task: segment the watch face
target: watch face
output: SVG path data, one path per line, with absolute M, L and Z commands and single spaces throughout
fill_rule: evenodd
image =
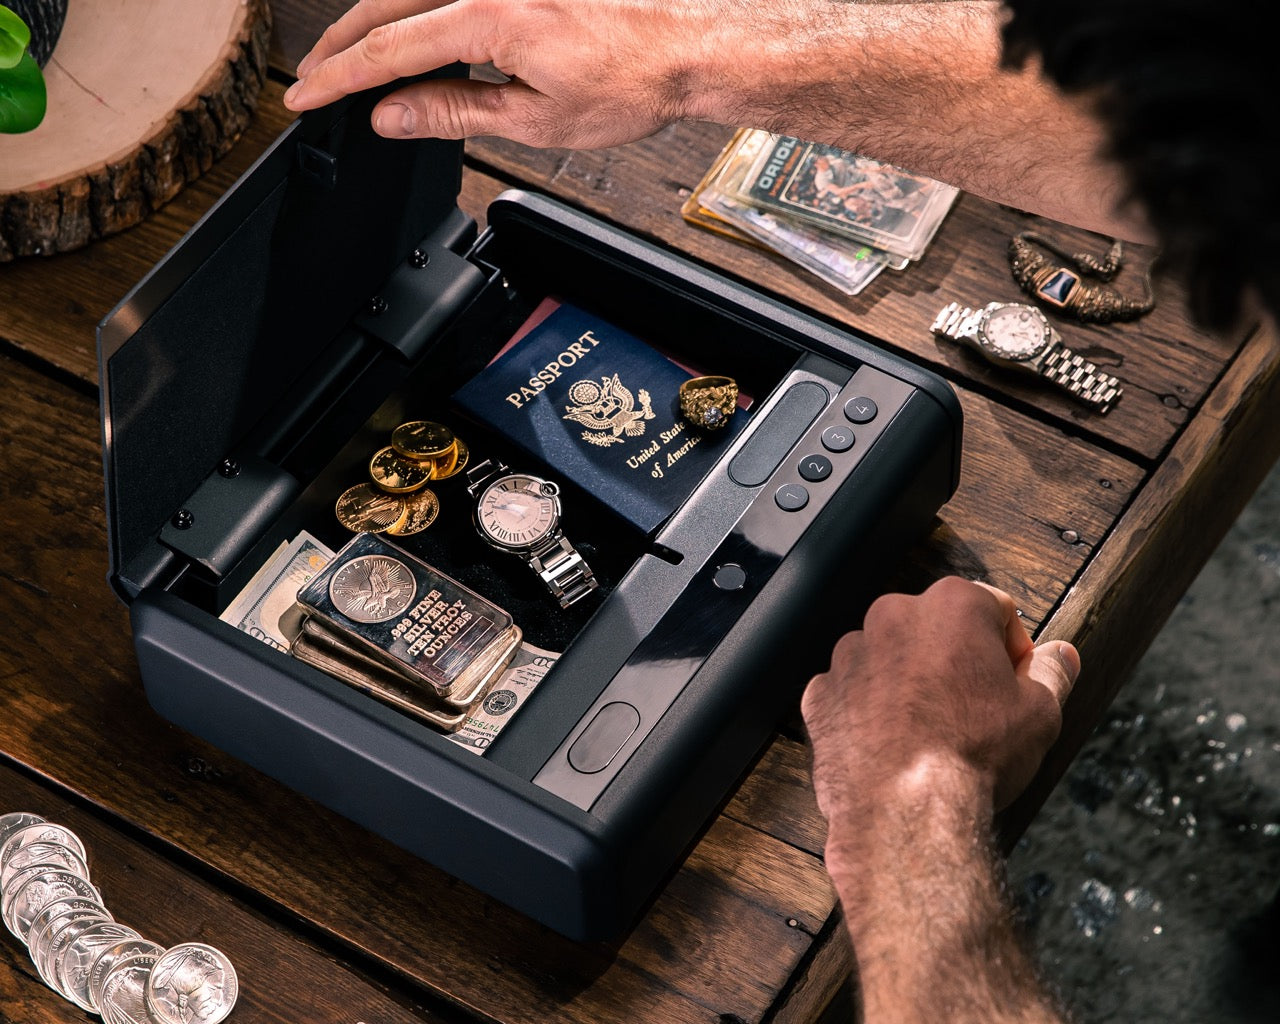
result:
M 500 478 L 489 485 L 479 498 L 476 510 L 476 520 L 479 528 L 491 541 L 504 547 L 523 549 L 537 544 L 552 532 L 560 518 L 555 485 L 535 477 L 515 474 Z
M 1006 304 L 991 310 L 984 318 L 979 332 L 979 341 L 990 351 L 1002 358 L 1017 361 L 1029 360 L 1041 352 L 1050 342 L 1050 327 L 1043 315 L 1033 307 L 1021 304 Z

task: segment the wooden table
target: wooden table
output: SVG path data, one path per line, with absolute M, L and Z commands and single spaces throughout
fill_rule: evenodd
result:
M 94 876 L 116 916 L 163 944 L 200 938 L 229 952 L 240 974 L 242 994 L 233 1021 L 347 1022 L 458 1021 L 805 1021 L 815 1019 L 847 977 L 853 958 L 821 860 L 823 829 L 807 780 L 807 751 L 794 728 L 781 733 L 638 926 L 618 944 L 581 946 L 565 941 L 161 720 L 143 699 L 125 612 L 107 587 L 94 325 L 289 121 L 278 100 L 298 57 L 343 4 L 278 0 L 271 80 L 252 128 L 230 156 L 140 227 L 76 253 L 0 266 L 0 630 L 0 811 L 26 809 L 72 826 L 89 845 Z M 923 261 L 848 300 L 775 258 L 684 224 L 678 208 L 731 133 L 727 128 L 681 124 L 633 146 L 593 153 L 537 152 L 497 141 L 471 144 L 460 205 L 483 222 L 486 203 L 508 184 L 543 190 L 866 335 L 938 371 L 955 385 L 967 417 L 962 485 L 891 585 L 914 590 L 949 572 L 985 579 L 1014 593 L 1031 629 L 1077 643 L 1087 666 L 1068 708 L 1064 734 L 1026 798 L 1004 818 L 1007 841 L 1025 825 L 1280 449 L 1280 348 L 1272 331 L 1248 323 L 1219 336 L 1190 324 L 1180 287 L 1159 281 L 1157 310 L 1132 325 L 1089 327 L 1058 321 L 1069 345 L 1123 378 L 1124 399 L 1103 418 L 1038 385 L 993 369 L 927 330 L 943 303 L 1019 299 L 1003 255 L 1010 234 L 1032 223 L 1073 244 L 1103 248 L 1099 239 L 964 195 Z M 38 980 L 23 947 L 0 935 L 0 1021 L 45 1024 L 82 1018 Z

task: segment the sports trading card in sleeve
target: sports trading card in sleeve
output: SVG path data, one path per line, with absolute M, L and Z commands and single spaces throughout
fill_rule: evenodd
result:
M 716 161 L 721 171 L 700 190 L 700 202 L 709 212 L 761 244 L 813 273 L 846 294 L 856 295 L 888 265 L 908 262 L 852 239 L 823 231 L 820 226 L 753 207 L 734 198 L 763 148 L 771 143 L 772 135 L 762 130 L 736 134 L 730 158 Z
M 774 135 L 741 185 L 736 198 L 756 207 L 820 225 L 827 230 L 910 259 L 920 258 L 959 191 L 952 186 L 835 147 Z

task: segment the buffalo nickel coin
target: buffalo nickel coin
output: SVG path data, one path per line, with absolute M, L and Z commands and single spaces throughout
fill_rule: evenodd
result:
M 217 948 L 201 943 L 184 943 L 169 948 L 156 961 L 147 980 L 145 994 L 146 1006 L 161 1024 L 190 1024 L 193 1020 L 205 1024 L 217 1024 L 231 1012 L 238 996 L 238 979 L 230 960 Z

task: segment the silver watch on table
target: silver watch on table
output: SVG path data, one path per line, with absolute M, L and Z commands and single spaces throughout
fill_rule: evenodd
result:
M 952 302 L 940 311 L 931 328 L 932 332 L 969 345 L 996 364 L 1035 373 L 1062 387 L 1075 397 L 1103 413 L 1107 412 L 1123 393 L 1120 381 L 1066 347 L 1055 329 L 1038 308 L 1022 303 L 992 302 L 977 310 Z
M 563 608 L 567 608 L 597 588 L 599 583 L 589 566 L 564 535 L 560 525 L 561 511 L 558 484 L 530 474 L 514 472 L 500 462 L 485 460 L 467 471 L 468 494 L 476 500 L 473 519 L 478 533 L 491 547 L 521 557 L 540 578 Z

